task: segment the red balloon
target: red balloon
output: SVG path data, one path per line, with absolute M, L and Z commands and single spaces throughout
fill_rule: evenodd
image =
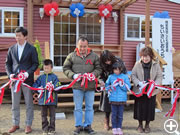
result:
M 100 16 L 103 17 L 104 17 L 104 14 L 101 12 L 103 11 L 99 12 Z
M 56 2 L 52 2 L 51 4 L 53 9 L 54 7 L 55 10 L 58 9 L 58 4 Z
M 107 4 L 106 7 L 111 13 L 112 10 L 112 6 L 109 4 Z
M 100 12 L 101 11 L 105 9 L 105 6 L 104 5 L 100 5 L 98 8 Z
M 56 16 L 59 14 L 59 9 L 56 9 L 56 13 L 53 15 Z
M 49 10 L 50 11 L 52 7 L 52 5 L 48 3 L 49 4 L 45 4 L 44 6 L 44 10 L 46 14 L 46 15 L 50 16 Z

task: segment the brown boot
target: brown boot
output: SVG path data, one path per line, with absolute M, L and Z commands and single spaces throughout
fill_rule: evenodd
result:
M 14 132 L 20 128 L 19 126 L 14 126 L 10 129 L 8 129 L 10 130 L 7 132 L 12 133 Z
M 27 134 L 32 132 L 31 126 L 26 126 L 25 131 L 26 135 Z
M 110 130 L 109 122 L 109 118 L 105 117 L 104 124 L 104 129 L 106 130 Z

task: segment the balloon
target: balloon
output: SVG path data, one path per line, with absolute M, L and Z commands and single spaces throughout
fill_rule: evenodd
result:
M 161 16 L 160 12 L 156 11 L 158 12 L 155 12 L 153 17 L 156 18 L 160 18 L 160 14 Z
M 76 6 L 79 10 L 83 10 L 84 9 L 84 5 L 80 3 L 77 3 Z
M 84 15 L 84 10 L 81 10 L 80 14 L 79 15 L 80 17 Z
M 75 3 L 71 4 L 72 5 L 68 8 L 72 11 L 70 13 L 73 17 L 77 17 L 77 15 L 73 12 L 78 9 L 80 12 L 78 16 L 80 16 L 80 17 L 84 15 L 85 11 L 84 13 L 84 5 L 80 3 L 74 4 Z M 76 10 L 76 8 L 77 8 L 77 9 Z
M 112 11 L 112 7 L 109 3 L 107 6 L 106 4 L 106 8 L 110 11 Z
M 70 4 L 72 5 L 68 8 L 72 11 L 74 11 L 76 7 L 76 4 L 72 3 L 74 4 Z
M 78 17 L 74 14 L 74 11 L 71 11 L 70 13 L 74 18 Z
M 47 16 L 50 16 L 49 10 L 50 11 L 52 7 L 53 6 L 49 3 L 44 5 L 44 10 Z
M 56 2 L 52 2 L 51 4 L 53 9 L 54 7 L 55 10 L 58 9 L 58 4 Z
M 101 11 L 105 9 L 105 6 L 104 5 L 100 5 L 98 8 L 100 12 Z
M 56 9 L 56 13 L 53 15 L 56 16 L 59 14 L 59 9 Z
M 163 18 L 170 18 L 169 15 L 168 11 L 163 11 L 161 14 Z

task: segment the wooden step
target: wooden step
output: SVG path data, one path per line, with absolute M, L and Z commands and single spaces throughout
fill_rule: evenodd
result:
M 59 95 L 58 93 L 58 98 L 61 97 L 73 97 L 73 93 L 60 93 Z M 95 96 L 101 96 L 101 93 L 95 93 Z M 127 92 L 128 95 L 132 95 L 132 93 L 131 92 Z
M 61 102 L 63 103 L 60 102 L 56 105 L 59 107 L 74 107 L 74 102 Z M 127 100 L 127 103 L 125 104 L 134 104 L 134 100 Z M 95 101 L 94 104 L 94 106 L 99 106 L 100 101 Z M 85 102 L 83 102 L 83 106 L 85 106 Z
M 56 105 L 59 107 L 74 107 L 74 102 L 61 102 L 63 103 L 60 102 Z M 98 106 L 100 102 L 98 101 L 94 101 L 94 106 Z M 83 106 L 85 106 L 85 102 L 83 102 Z
M 73 93 L 60 93 L 59 95 L 58 93 L 58 98 L 61 97 L 73 97 Z M 95 93 L 95 96 L 100 96 L 102 94 L 100 93 Z

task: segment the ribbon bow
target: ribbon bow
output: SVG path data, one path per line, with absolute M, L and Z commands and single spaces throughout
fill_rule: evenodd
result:
M 85 83 L 85 88 L 88 88 L 88 81 L 91 81 L 89 82 L 94 81 L 96 82 L 96 88 L 97 90 L 98 81 L 94 74 L 92 73 L 85 73 L 82 75 L 82 79 L 83 77 L 81 84 L 81 86 L 82 88 Z
M 46 91 L 47 89 L 49 91 L 48 96 L 48 100 L 47 98 L 46 103 L 50 102 L 50 99 L 52 103 L 54 100 L 52 94 L 52 93 L 54 89 L 54 84 L 53 86 L 52 82 L 48 82 L 46 85 L 45 89 L 46 87 Z
M 21 85 L 27 78 L 24 74 L 24 72 L 20 72 L 17 77 L 18 78 L 12 78 L 11 82 L 12 80 L 16 80 L 15 89 L 14 87 L 14 92 L 18 93 L 20 90 Z

